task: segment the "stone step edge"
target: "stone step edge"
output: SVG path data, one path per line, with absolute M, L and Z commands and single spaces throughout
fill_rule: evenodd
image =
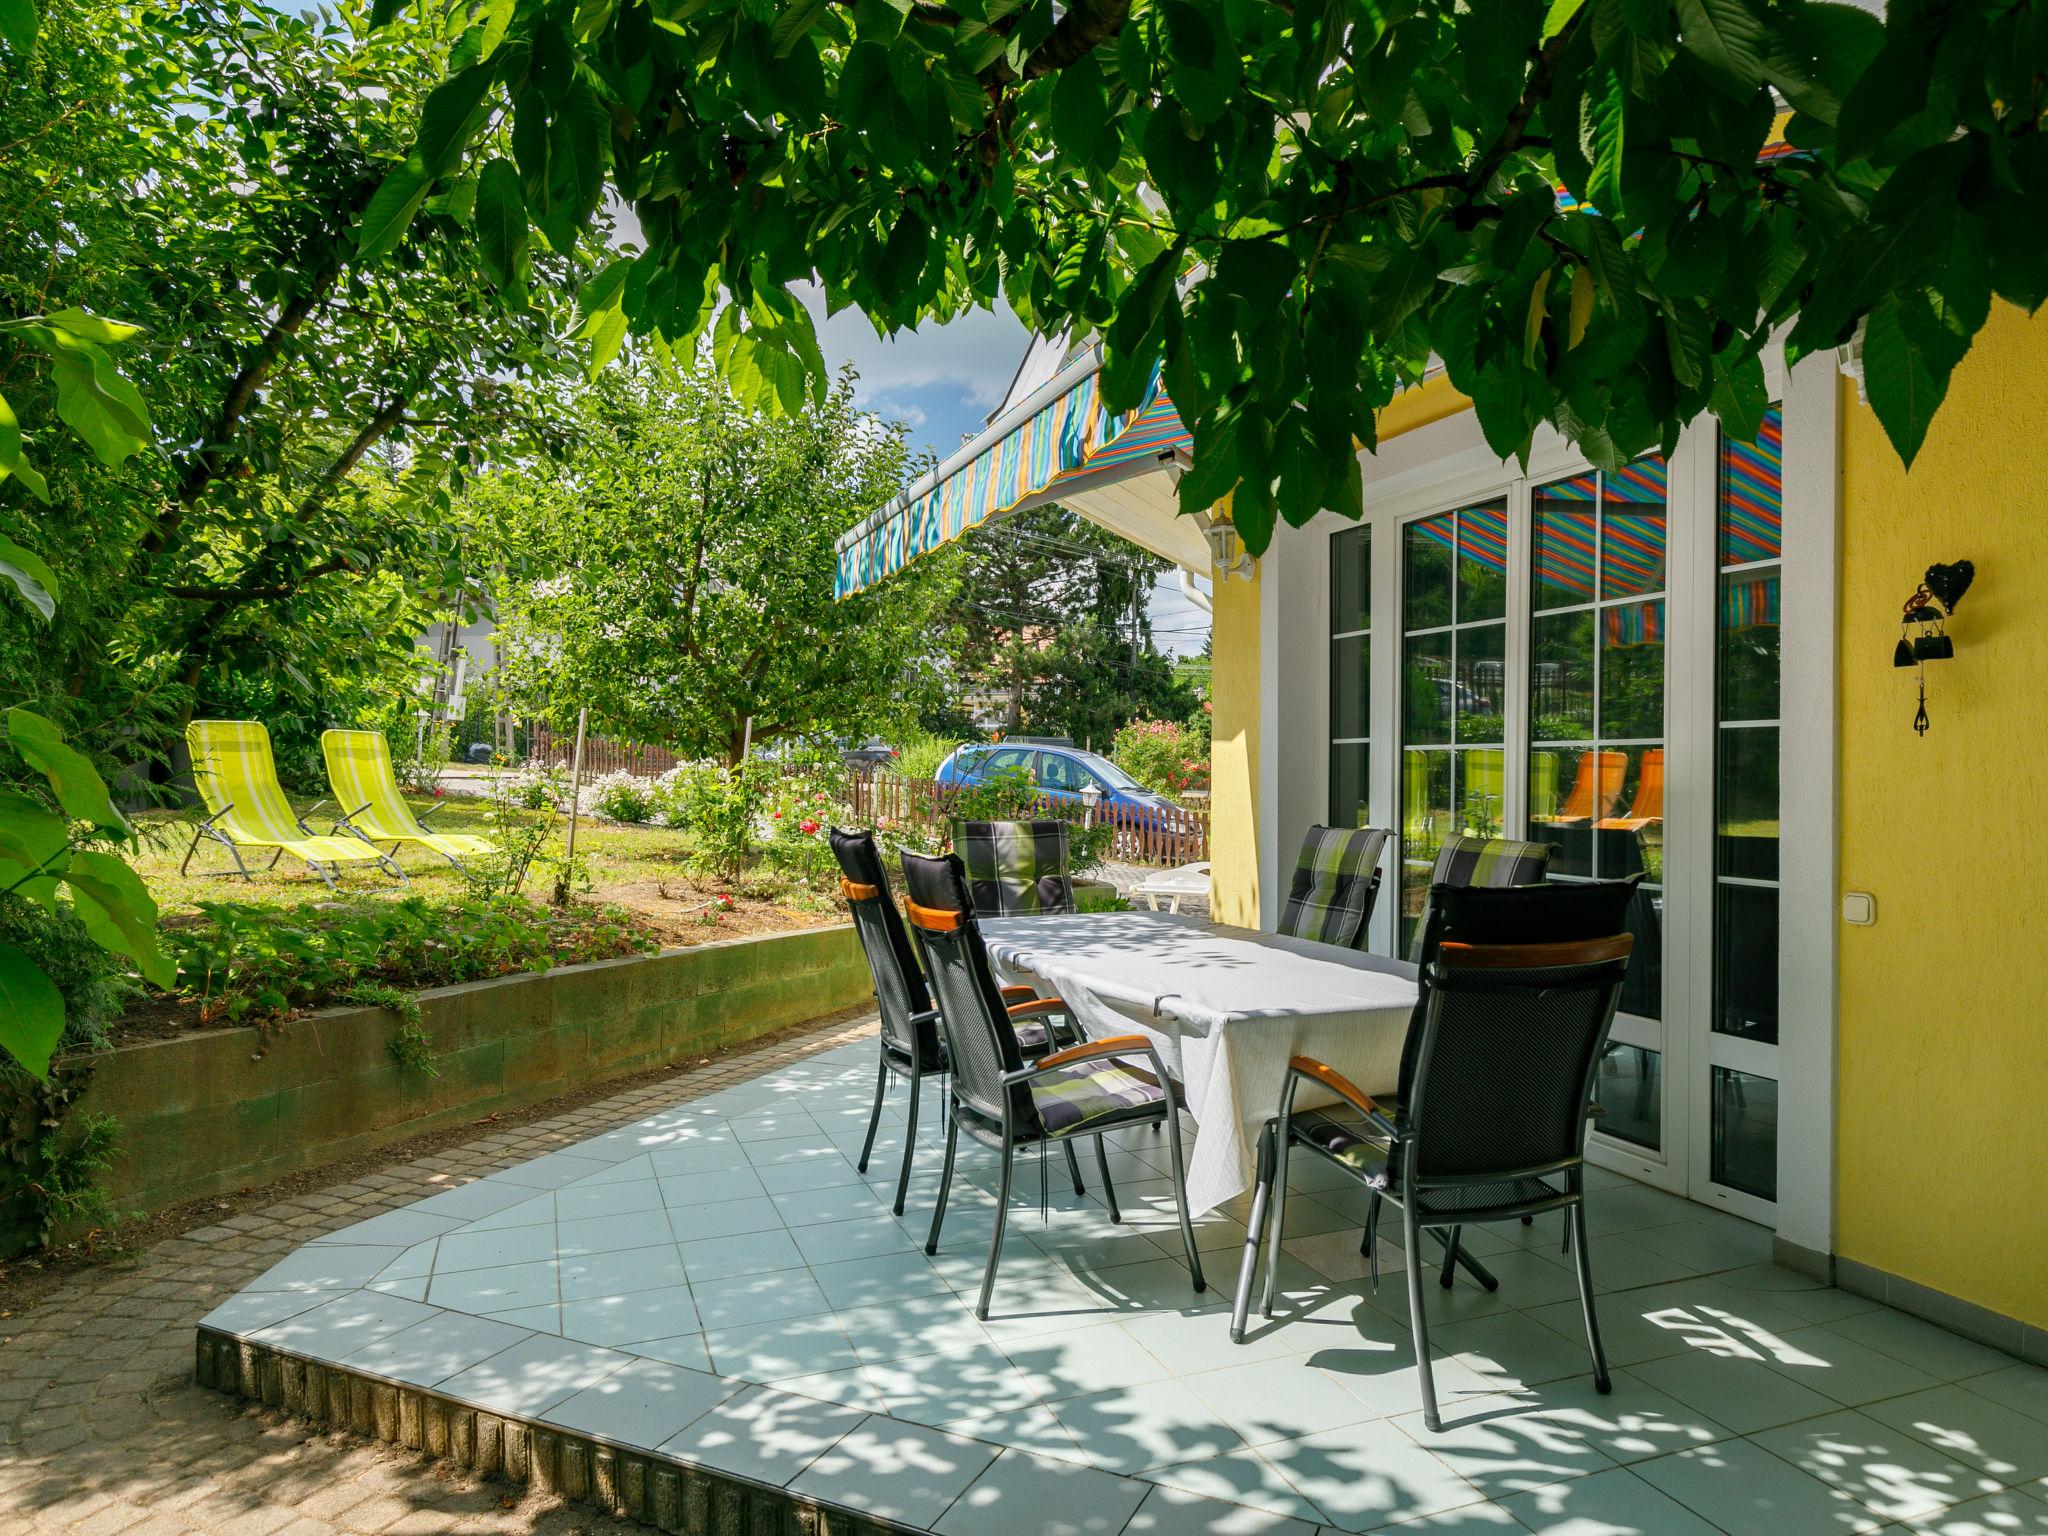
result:
M 200 1386 L 272 1408 L 321 1428 L 398 1446 L 455 1464 L 486 1478 L 519 1484 L 650 1526 L 671 1536 L 928 1536 L 923 1530 L 656 1453 L 632 1450 L 548 1424 L 538 1418 L 487 1410 L 445 1395 L 277 1349 L 204 1326 L 196 1328 L 194 1380 Z

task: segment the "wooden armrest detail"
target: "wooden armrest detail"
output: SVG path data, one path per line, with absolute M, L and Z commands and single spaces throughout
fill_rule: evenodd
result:
M 1437 954 L 1438 963 L 1449 969 L 1479 970 L 1553 968 L 1605 963 L 1627 958 L 1633 952 L 1633 935 L 1625 933 L 1597 939 L 1548 943 L 1474 945 L 1447 941 L 1440 945 Z
M 1143 1035 L 1131 1034 L 1090 1041 L 1049 1054 L 1034 1064 L 1034 1070 L 1066 1065 L 1100 1057 L 1133 1052 L 1150 1052 L 1151 1041 Z
M 1311 1078 L 1364 1113 L 1385 1116 L 1383 1112 L 1369 1096 L 1334 1069 L 1313 1058 L 1297 1056 L 1290 1060 L 1289 1069 Z
M 1006 1001 L 1018 999 L 1028 999 L 1036 997 L 1036 993 L 1033 987 L 1022 985 L 1006 985 L 998 988 L 1001 995 Z
M 960 911 L 928 908 L 906 899 L 905 908 L 909 921 L 915 926 L 932 932 L 952 932 L 962 928 L 965 914 Z
M 1048 1013 L 1065 1013 L 1070 1011 L 1062 998 L 1036 998 L 1009 1004 L 1008 1013 L 1013 1020 Z
M 840 883 L 841 892 L 848 901 L 863 901 L 876 899 L 881 893 L 880 888 L 874 885 L 855 882 L 842 876 Z

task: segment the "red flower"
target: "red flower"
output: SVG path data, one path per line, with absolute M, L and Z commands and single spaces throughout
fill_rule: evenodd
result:
M 818 832 L 820 825 L 817 821 L 808 818 L 799 823 L 800 831 L 806 835 L 812 835 Z
M 441 786 L 436 785 L 432 792 L 432 797 L 437 800 L 444 797 L 445 791 Z
M 784 813 L 778 811 L 771 814 L 771 819 L 778 820 L 778 821 L 782 819 Z

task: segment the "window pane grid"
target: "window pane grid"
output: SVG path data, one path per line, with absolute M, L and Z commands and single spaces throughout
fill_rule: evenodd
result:
M 1369 755 L 1371 619 L 1371 525 L 1362 525 L 1334 533 L 1330 542 L 1330 739 L 1327 813 L 1331 826 L 1362 826 L 1369 818 Z

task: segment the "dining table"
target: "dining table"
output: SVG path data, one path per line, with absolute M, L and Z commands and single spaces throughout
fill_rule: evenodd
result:
M 1136 1032 L 1153 1043 L 1196 1125 L 1185 1171 L 1190 1210 L 1197 1214 L 1213 1209 L 1252 1187 L 1263 1125 L 1276 1114 L 1290 1059 L 1303 1054 L 1331 1066 L 1368 1093 L 1392 1091 L 1397 1078 L 1402 1044 L 1417 997 L 1417 967 L 1404 961 L 1183 914 L 1133 911 L 982 919 L 980 926 L 999 979 L 1062 998 L 1083 1034 L 1093 1039 Z M 1333 1101 L 1330 1095 L 1305 1082 L 1295 1100 L 1300 1108 Z

